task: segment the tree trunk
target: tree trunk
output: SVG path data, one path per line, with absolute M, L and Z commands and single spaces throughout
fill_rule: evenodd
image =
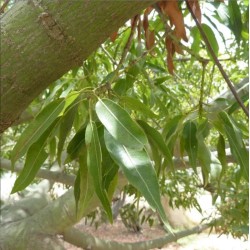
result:
M 87 0 L 72 1 L 64 0 L 43 0 L 39 1 L 35 0 L 27 0 L 23 1 L 19 1 L 7 12 L 1 16 L 1 110 L 0 133 L 9 127 L 36 97 L 50 84 L 59 78 L 70 69 L 81 65 L 83 61 L 105 41 L 111 34 L 119 29 L 127 20 L 143 10 L 146 7 L 155 2 L 155 0 L 141 1 L 129 1 L 119 0 L 113 1 L 95 0 L 91 1 Z

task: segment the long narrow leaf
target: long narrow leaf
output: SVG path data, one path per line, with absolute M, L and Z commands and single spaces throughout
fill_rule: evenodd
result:
M 249 180 L 249 153 L 246 148 L 242 139 L 242 136 L 240 131 L 235 124 L 232 118 L 225 112 L 220 112 L 219 115 L 229 142 L 232 154 L 240 166 L 244 177 L 248 182 Z
M 68 157 L 67 161 L 73 160 L 77 158 L 78 157 L 80 152 L 84 146 L 85 144 L 85 135 L 86 127 L 84 126 L 81 128 L 80 128 L 69 143 L 67 149 Z
M 64 105 L 64 101 L 63 99 L 59 99 L 55 101 L 54 101 L 45 107 L 38 115 L 30 124 L 25 130 L 20 137 L 12 152 L 11 157 L 12 164 L 14 164 L 16 161 L 18 159 L 24 155 L 32 144 L 38 140 L 39 138 L 53 122 L 56 119 L 63 109 Z
M 120 144 L 105 130 L 105 142 L 108 150 L 112 157 L 121 168 L 124 174 L 128 180 L 132 185 L 138 189 L 152 207 L 157 210 L 169 231 L 172 232 L 170 227 L 167 221 L 165 213 L 161 203 L 160 195 L 160 191 L 156 174 L 152 165 L 150 159 L 145 151 L 141 150 L 141 151 L 130 149 L 125 146 Z
M 170 151 L 164 140 L 162 136 L 157 130 L 150 126 L 145 122 L 143 121 L 139 121 L 140 126 L 141 125 L 145 132 L 148 137 L 155 142 L 155 146 L 156 144 L 158 148 L 161 153 L 163 154 L 167 161 L 170 166 L 173 166 L 172 156 Z
M 100 99 L 96 105 L 96 112 L 98 117 L 102 123 L 112 136 L 120 143 L 128 147 L 136 149 L 142 149 L 147 142 L 147 138 L 142 129 L 136 124 L 125 110 L 121 107 L 112 101 L 108 99 Z
M 95 189 L 95 191 L 101 202 L 103 206 L 103 207 L 107 213 L 109 219 L 112 223 L 112 213 L 110 205 L 107 194 L 103 187 L 102 172 L 102 157 L 100 144 L 97 129 L 95 123 L 91 121 L 88 125 L 86 129 L 86 133 L 85 137 L 87 149 L 87 163 L 90 174 L 92 176 Z
M 120 102 L 130 109 L 138 111 L 147 116 L 151 118 L 156 118 L 157 116 L 156 114 L 152 112 L 150 108 L 141 102 L 137 99 L 130 97 L 126 96 L 122 96 L 124 97 L 121 97 Z
M 76 204 L 76 210 L 77 218 L 81 219 L 84 212 L 94 194 L 94 187 L 92 178 L 89 174 L 89 171 L 87 165 L 87 156 L 85 155 L 80 155 L 79 158 L 79 168 L 77 176 L 74 187 L 74 192 Z
M 189 157 L 189 160 L 190 164 L 194 170 L 195 172 L 196 170 L 197 163 L 196 161 L 197 159 L 198 143 L 196 136 L 197 129 L 195 124 L 191 121 L 187 121 L 184 126 L 183 130 L 183 134 L 182 134 L 184 142 L 184 147 Z

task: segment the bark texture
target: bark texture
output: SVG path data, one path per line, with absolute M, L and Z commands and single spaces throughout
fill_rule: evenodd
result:
M 1 111 L 0 132 L 2 132 L 14 123 L 31 102 L 35 98 L 50 84 L 59 78 L 70 69 L 81 65 L 83 61 L 105 41 L 113 32 L 118 30 L 127 20 L 143 10 L 146 7 L 155 2 L 155 0 L 141 1 L 129 1 L 119 0 L 115 1 L 95 0 L 91 1 L 87 0 L 72 1 L 64 0 L 26 0 L 19 1 L 7 12 L 1 16 L 1 93 Z

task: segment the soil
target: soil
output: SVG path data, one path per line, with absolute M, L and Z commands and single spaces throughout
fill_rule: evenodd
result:
M 159 226 L 155 226 L 151 228 L 147 225 L 143 225 L 143 229 L 140 233 L 136 233 L 127 229 L 119 219 L 113 225 L 107 224 L 103 224 L 96 229 L 94 226 L 85 225 L 83 221 L 76 225 L 76 228 L 82 231 L 89 233 L 94 236 L 99 238 L 104 239 L 122 242 L 134 242 L 141 241 L 158 238 L 165 234 L 163 230 Z M 206 232 L 198 235 L 194 235 L 178 240 L 178 242 L 174 242 L 166 245 L 160 249 L 165 250 L 226 250 L 248 250 L 248 242 L 243 241 L 226 236 L 219 236 L 215 234 L 209 234 Z M 70 250 L 80 250 L 80 248 L 73 246 L 66 242 L 64 242 L 65 249 Z

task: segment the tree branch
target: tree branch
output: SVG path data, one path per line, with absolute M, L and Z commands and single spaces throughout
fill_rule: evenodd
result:
M 246 115 L 249 119 L 249 112 L 248 110 L 238 95 L 237 92 L 234 87 L 225 71 L 222 66 L 220 62 L 215 54 L 213 49 L 203 29 L 201 25 L 197 19 L 188 1 L 186 0 L 186 2 L 188 9 L 192 16 L 195 22 L 204 41 L 215 63 L 220 71 L 228 86 L 235 98 Z
M 178 232 L 174 235 L 167 235 L 156 239 L 150 240 L 131 243 L 126 243 L 128 242 L 123 243 L 114 241 L 99 239 L 91 235 L 74 228 L 67 229 L 63 232 L 63 236 L 64 240 L 76 246 L 80 247 L 84 249 L 99 250 L 107 249 L 116 250 L 116 249 L 123 250 L 145 250 L 155 248 L 160 248 L 166 244 L 173 242 L 190 235 L 194 234 L 198 234 L 207 229 L 215 222 L 213 222 L 206 224 L 197 226 L 190 229 Z
M 36 177 L 50 180 L 57 182 L 63 183 L 63 184 L 72 186 L 74 185 L 75 177 L 74 175 L 65 174 L 65 173 L 57 171 L 52 171 L 44 169 L 40 169 L 37 174 Z M 1 158 L 0 161 L 0 166 L 3 170 L 4 169 L 12 171 L 11 161 L 4 159 Z M 22 164 L 16 163 L 15 165 L 14 172 L 21 172 L 23 168 Z

